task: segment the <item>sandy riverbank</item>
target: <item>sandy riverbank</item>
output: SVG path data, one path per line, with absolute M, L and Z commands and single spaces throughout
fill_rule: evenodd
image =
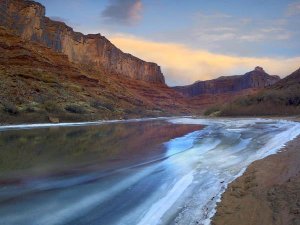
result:
M 253 163 L 249 167 L 243 175 L 229 185 L 227 191 L 223 194 L 221 202 L 217 205 L 217 212 L 212 221 L 212 225 L 300 225 L 300 136 L 294 140 L 288 143 L 286 147 L 279 153 Z

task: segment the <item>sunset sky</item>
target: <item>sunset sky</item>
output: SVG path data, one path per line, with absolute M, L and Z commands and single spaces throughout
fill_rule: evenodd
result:
M 223 75 L 243 74 L 258 65 L 263 66 L 268 73 L 284 76 L 300 67 L 300 1 L 284 0 L 209 0 L 193 0 L 185 1 L 163 0 L 63 0 L 39 0 L 47 9 L 46 15 L 54 19 L 63 21 L 77 31 L 85 33 L 100 33 L 105 36 L 119 48 L 138 57 L 147 61 L 152 61 L 160 65 L 169 85 L 182 85 L 192 83 L 197 80 L 211 79 Z

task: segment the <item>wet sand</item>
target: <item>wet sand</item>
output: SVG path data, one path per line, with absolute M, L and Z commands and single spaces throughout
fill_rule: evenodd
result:
M 294 140 L 288 143 L 284 149 L 279 153 L 268 157 L 264 159 L 257 161 L 250 165 L 244 174 L 229 185 L 220 202 L 217 207 L 217 212 L 212 221 L 212 225 L 300 225 L 300 136 Z

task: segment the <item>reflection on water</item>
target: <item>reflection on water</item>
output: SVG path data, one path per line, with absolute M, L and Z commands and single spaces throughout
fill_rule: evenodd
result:
M 31 177 L 49 174 L 61 174 L 83 172 L 83 170 L 108 170 L 133 165 L 159 157 L 164 155 L 165 151 L 163 143 L 173 138 L 181 136 L 187 133 L 202 128 L 198 125 L 179 125 L 167 123 L 166 121 L 155 121 L 120 123 L 104 124 L 97 126 L 57 127 L 38 129 L 14 130 L 0 131 L 0 182 L 13 182 L 12 178 L 23 177 L 26 175 Z

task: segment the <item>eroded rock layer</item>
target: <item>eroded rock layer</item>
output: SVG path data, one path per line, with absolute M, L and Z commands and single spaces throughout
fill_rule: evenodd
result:
M 56 52 L 40 43 L 24 40 L 10 30 L 0 26 L 0 124 L 15 123 L 28 123 L 78 121 L 89 121 L 103 119 L 118 119 L 144 117 L 152 117 L 176 115 L 188 115 L 192 114 L 191 106 L 189 106 L 188 101 L 177 92 L 164 84 L 155 84 L 144 81 L 131 79 L 126 77 L 112 76 L 108 73 L 83 66 L 69 61 L 67 56 L 61 53 Z M 198 108 L 194 108 L 192 112 L 198 112 Z
M 205 81 L 198 81 L 191 85 L 174 87 L 174 89 L 182 93 L 187 96 L 191 97 L 210 94 L 215 94 L 234 93 L 249 89 L 259 89 L 267 87 L 272 85 L 281 79 L 277 76 L 267 74 L 261 67 L 256 67 L 254 70 L 243 75 L 229 76 L 223 76 L 216 79 Z
M 104 69 L 109 73 L 154 83 L 165 83 L 164 77 L 158 64 L 146 62 L 131 55 L 124 53 L 103 36 L 99 34 L 93 34 L 85 35 L 81 33 L 72 31 L 74 30 L 62 22 L 54 21 L 45 16 L 45 7 L 37 2 L 20 0 L 0 0 L 0 25 L 16 31 L 24 40 L 35 41 L 43 44 L 57 52 L 63 53 L 67 55 L 70 61 L 96 67 L 101 70 Z

